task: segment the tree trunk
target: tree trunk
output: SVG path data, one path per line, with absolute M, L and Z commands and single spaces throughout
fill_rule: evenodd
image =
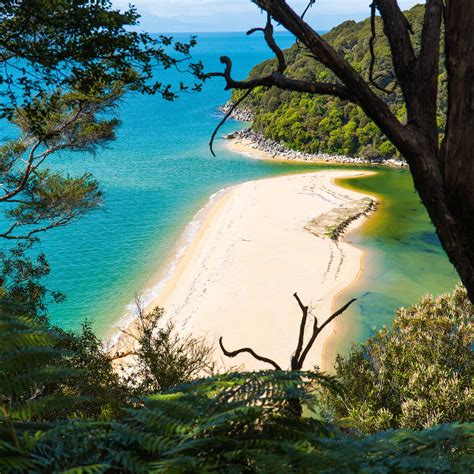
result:
M 448 205 L 451 211 L 461 238 L 459 245 L 464 247 L 465 251 L 464 261 L 452 259 L 469 293 L 470 300 L 474 302 L 474 25 L 474 2 L 470 0 L 446 0 L 445 31 L 446 62 L 448 74 L 448 108 L 446 133 L 442 148 L 441 163 Z

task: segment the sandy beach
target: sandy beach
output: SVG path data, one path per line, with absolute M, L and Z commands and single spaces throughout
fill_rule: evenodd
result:
M 305 228 L 311 220 L 336 208 L 344 207 L 365 196 L 336 186 L 333 179 L 361 175 L 360 171 L 341 170 L 306 173 L 247 182 L 224 190 L 208 210 L 194 238 L 180 258 L 159 295 L 149 303 L 147 310 L 159 305 L 165 309 L 167 318 L 173 318 L 179 331 L 205 337 L 216 346 L 215 357 L 220 367 L 240 367 L 250 370 L 271 368 L 246 354 L 230 359 L 224 357 L 218 347 L 218 339 L 222 335 L 226 349 L 233 350 L 242 347 L 251 347 L 259 354 L 273 359 L 286 369 L 289 365 L 290 357 L 296 346 L 301 312 L 293 296 L 295 290 L 321 323 L 331 314 L 333 299 L 338 293 L 353 283 L 360 272 L 362 251 L 344 242 L 316 236 Z M 317 365 L 323 367 L 324 342 L 333 335 L 334 327 L 331 323 L 320 335 L 305 364 L 307 369 Z M 127 339 L 122 338 L 118 347 L 125 345 Z M 308 320 L 308 335 L 313 321 Z M 352 226 L 359 224 L 364 219 L 358 219 Z M 133 322 L 128 330 L 133 332 Z

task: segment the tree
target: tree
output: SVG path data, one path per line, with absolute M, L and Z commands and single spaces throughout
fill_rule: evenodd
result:
M 15 124 L 20 130 L 20 138 L 4 144 L 0 150 L 0 174 L 2 178 L 0 202 L 7 203 L 5 214 L 12 222 L 11 227 L 0 231 L 0 237 L 11 239 L 26 239 L 39 232 L 69 223 L 100 204 L 101 197 L 97 182 L 88 174 L 77 177 L 64 176 L 44 169 L 45 161 L 51 155 L 63 150 L 94 152 L 97 148 L 114 139 L 114 131 L 119 124 L 118 120 L 110 116 L 123 94 L 131 90 L 149 94 L 158 93 L 170 101 L 178 95 L 170 86 L 154 79 L 157 67 L 170 68 L 184 62 L 189 63 L 189 72 L 202 79 L 202 64 L 190 62 L 190 50 L 196 44 L 193 36 L 189 43 L 174 42 L 168 37 L 151 38 L 148 34 L 130 31 L 130 27 L 137 26 L 139 17 L 133 7 L 124 12 L 113 9 L 109 0 L 72 2 L 65 0 L 44 1 L 30 0 L 9 0 L 3 2 L 0 14 L 0 114 Z M 182 83 L 178 89 L 183 90 L 189 88 Z M 192 88 L 197 91 L 201 85 L 197 83 Z M 170 55 L 174 51 L 177 57 Z
M 50 292 L 42 283 L 42 279 L 49 274 L 50 268 L 43 252 L 34 258 L 27 254 L 35 242 L 34 238 L 21 242 L 16 246 L 6 251 L 0 251 L 0 301 L 15 302 L 16 305 L 20 305 L 27 314 L 35 316 L 41 319 L 46 318 L 46 309 L 49 301 L 60 302 L 64 299 L 64 295 L 58 292 Z
M 467 421 L 472 420 L 474 395 L 472 385 L 472 378 L 474 374 L 474 358 L 471 346 L 474 334 L 472 320 L 474 309 L 464 288 L 458 286 L 452 294 L 445 294 L 434 299 L 430 296 L 425 296 L 416 304 L 409 308 L 399 308 L 391 327 L 384 327 L 362 344 L 353 346 L 351 353 L 346 357 L 338 356 L 335 367 L 338 380 L 345 389 L 341 398 L 328 391 L 325 399 L 326 409 L 333 421 L 356 427 L 368 433 L 394 428 L 405 428 L 419 430 L 439 424 L 455 421 Z
M 166 69 L 185 63 L 197 78 L 202 77 L 202 63 L 190 63 L 190 50 L 197 43 L 193 36 L 188 43 L 176 42 L 168 36 L 155 37 L 131 30 L 139 25 L 139 16 L 135 8 L 131 6 L 125 11 L 114 9 L 111 0 L 2 0 L 0 12 L 0 94 L 2 98 L 0 110 L 4 116 L 12 116 L 17 106 L 24 107 L 37 94 L 50 88 L 76 89 L 87 95 L 99 83 L 107 84 L 120 83 L 134 90 L 145 93 L 158 93 L 170 101 L 177 96 L 177 91 L 172 89 L 171 85 L 160 82 L 154 76 L 157 67 Z M 199 89 L 201 84 L 197 82 L 190 88 Z M 181 84 L 178 90 L 188 88 L 185 84 Z
M 407 112 L 406 123 L 401 122 L 378 94 L 390 92 L 374 78 L 375 50 L 371 47 L 372 60 L 368 78 L 363 78 L 342 55 L 337 53 L 312 27 L 283 0 L 253 0 L 255 4 L 267 13 L 267 25 L 263 28 L 255 28 L 247 33 L 263 32 L 266 42 L 277 58 L 276 68 L 268 74 L 245 81 L 237 81 L 232 78 L 232 60 L 226 56 L 221 58 L 225 71 L 211 74 L 225 79 L 227 89 L 238 89 L 247 91 L 238 102 L 243 101 L 255 87 L 273 87 L 302 93 L 332 95 L 359 105 L 389 139 L 409 164 L 416 188 L 434 224 L 443 247 L 459 274 L 468 292 L 470 299 L 474 301 L 474 168 L 472 157 L 474 145 L 474 113 L 472 88 L 474 61 L 474 29 L 471 22 L 474 17 L 474 4 L 468 0 L 427 0 L 419 48 L 415 48 L 411 35 L 411 27 L 396 0 L 374 0 L 371 6 L 372 22 L 371 46 L 375 38 L 375 14 L 379 12 L 390 47 L 393 69 L 394 82 L 401 91 Z M 296 36 L 298 43 L 314 58 L 334 73 L 339 81 L 332 83 L 315 81 L 311 82 L 286 76 L 286 57 L 274 39 L 272 21 L 278 22 Z M 445 51 L 448 89 L 446 127 L 444 136 L 440 135 L 438 125 L 438 74 L 440 63 L 440 49 L 443 42 Z M 304 13 L 316 2 L 311 0 Z
M 98 146 L 102 146 L 114 139 L 114 130 L 119 123 L 117 119 L 100 117 L 111 111 L 123 93 L 122 86 L 116 85 L 109 88 L 103 88 L 87 95 L 76 91 L 65 93 L 58 91 L 48 96 L 43 94 L 22 109 L 17 109 L 12 119 L 21 131 L 21 136 L 16 140 L 5 143 L 0 149 L 0 160 L 3 184 L 0 194 L 0 203 L 4 204 L 4 214 L 11 223 L 7 228 L 0 231 L 0 237 L 8 239 L 28 239 L 38 233 L 56 227 L 63 226 L 78 218 L 101 203 L 101 194 L 98 183 L 87 173 L 81 176 L 74 177 L 49 170 L 45 165 L 45 161 L 52 155 L 60 151 L 87 151 L 94 152 Z
M 302 313 L 297 343 L 295 351 L 291 356 L 290 361 L 290 371 L 299 371 L 303 369 L 304 363 L 318 336 L 328 325 L 349 308 L 356 300 L 354 298 L 337 310 L 320 324 L 317 317 L 310 312 L 310 307 L 306 305 L 305 306 L 296 292 L 293 295 Z M 219 345 L 225 356 L 232 358 L 237 356 L 242 353 L 248 353 L 254 358 L 259 361 L 270 365 L 276 370 L 281 371 L 282 369 L 278 363 L 269 358 L 259 355 L 251 348 L 247 347 L 232 351 L 225 350 L 222 336 L 219 340 Z M 309 315 L 313 318 L 312 332 L 308 339 L 305 334 Z
M 157 307 L 147 313 L 137 301 L 137 313 L 133 332 L 123 331 L 126 336 L 125 347 L 118 351 L 111 358 L 112 362 L 128 358 L 123 366 L 124 378 L 127 385 L 134 387 L 137 393 L 141 394 L 165 391 L 180 384 L 189 383 L 200 377 L 214 374 L 216 370 L 214 362 L 212 361 L 213 347 L 207 344 L 205 340 L 188 335 L 181 335 L 177 334 L 173 321 L 169 320 L 164 324 L 164 309 Z

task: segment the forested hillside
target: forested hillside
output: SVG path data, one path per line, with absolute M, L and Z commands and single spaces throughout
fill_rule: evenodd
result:
M 367 118 L 358 106 L 330 96 L 317 96 L 279 90 L 275 87 L 270 89 L 259 88 L 243 103 L 242 108 L 247 108 L 252 111 L 254 118 L 253 128 L 268 138 L 284 143 L 290 148 L 310 153 L 326 153 L 373 158 L 377 156 L 391 157 L 396 154 L 396 150 L 373 122 Z M 370 18 L 361 22 L 347 21 L 336 27 L 324 35 L 325 40 L 346 57 L 352 65 L 368 79 L 371 60 L 369 45 L 371 34 Z M 395 88 L 389 45 L 383 33 L 380 18 L 376 18 L 377 35 L 374 44 L 375 57 L 374 74 L 377 84 L 391 92 L 378 92 L 387 101 L 400 119 L 404 120 L 406 113 L 399 88 Z M 294 78 L 310 81 L 326 81 L 331 82 L 335 80 L 333 73 L 312 58 L 302 46 L 296 44 L 285 52 L 288 65 L 287 75 Z M 418 5 L 405 13 L 412 27 L 416 47 L 418 48 L 425 6 Z M 258 65 L 250 72 L 250 77 L 260 77 L 275 69 L 275 60 L 271 59 Z M 439 72 L 441 110 L 446 111 L 445 80 L 444 71 Z M 233 101 L 237 99 L 242 92 L 236 91 L 233 96 Z M 439 117 L 440 128 L 444 122 L 443 117 Z

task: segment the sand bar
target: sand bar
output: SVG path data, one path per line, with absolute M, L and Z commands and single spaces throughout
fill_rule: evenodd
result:
M 291 354 L 296 348 L 301 313 L 292 294 L 296 291 L 321 323 L 330 315 L 334 297 L 354 282 L 360 272 L 362 252 L 349 244 L 313 235 L 304 227 L 319 215 L 361 199 L 364 195 L 336 186 L 333 179 L 361 175 L 365 172 L 343 170 L 306 173 L 252 181 L 229 188 L 213 203 L 193 240 L 181 257 L 158 297 L 150 303 L 148 307 L 160 306 L 165 308 L 167 317 L 173 318 L 179 331 L 205 337 L 216 345 L 216 360 L 225 367 L 238 366 L 250 370 L 271 368 L 245 354 L 233 359 L 224 358 L 217 346 L 218 337 L 223 336 L 226 347 L 231 350 L 250 345 L 259 354 L 274 359 L 284 368 L 288 368 Z M 309 369 L 316 365 L 322 366 L 325 341 L 332 336 L 334 326 L 330 325 L 321 333 L 304 367 Z

